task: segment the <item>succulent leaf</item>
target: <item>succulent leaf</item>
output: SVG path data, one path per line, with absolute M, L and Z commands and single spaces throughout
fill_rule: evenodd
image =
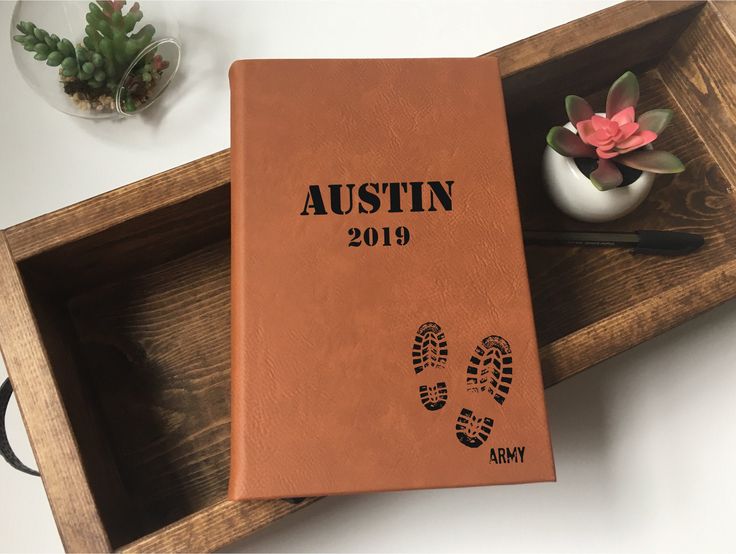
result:
M 597 168 L 590 174 L 590 179 L 594 186 L 602 191 L 610 190 L 619 186 L 623 181 L 623 175 L 613 162 L 605 159 L 599 159 Z
M 64 58 L 63 53 L 56 51 L 49 54 L 46 60 L 47 65 L 54 67 L 60 65 Z
M 610 119 L 614 115 L 628 107 L 635 107 L 639 98 L 639 86 L 638 81 L 634 73 L 627 71 L 613 83 L 608 93 L 606 103 L 606 117 Z
M 50 52 L 50 48 L 47 46 L 45 42 L 40 42 L 35 45 L 34 49 L 36 53 L 42 56 L 42 58 L 38 58 L 38 57 L 35 59 L 46 59 L 46 58 Z
M 57 43 L 57 49 L 63 54 L 68 57 L 75 56 L 75 49 L 72 43 L 67 39 L 63 39 Z
M 589 145 L 585 144 L 579 136 L 564 127 L 556 126 L 551 129 L 546 137 L 547 143 L 551 148 L 561 155 L 567 157 L 582 157 L 595 158 L 595 150 Z
M 673 111 L 669 109 L 655 109 L 646 112 L 639 117 L 638 121 L 640 129 L 652 131 L 658 135 L 661 134 L 662 130 L 669 124 L 673 116 Z
M 565 98 L 566 111 L 570 121 L 576 126 L 578 122 L 591 119 L 594 114 L 593 110 L 589 103 L 584 99 L 578 96 L 570 95 Z
M 669 152 L 652 150 L 638 150 L 618 157 L 619 162 L 629 167 L 643 171 L 648 171 L 653 173 L 666 174 L 679 173 L 685 170 L 685 165 L 675 156 Z
M 64 58 L 61 64 L 62 69 L 66 70 L 77 69 L 77 60 L 73 57 L 69 56 L 69 57 Z

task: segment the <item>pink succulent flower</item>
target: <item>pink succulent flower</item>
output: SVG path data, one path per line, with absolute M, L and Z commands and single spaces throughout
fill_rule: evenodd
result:
M 658 135 L 654 131 L 640 128 L 639 123 L 635 122 L 635 111 L 632 105 L 621 110 L 609 118 L 593 114 L 590 119 L 579 121 L 576 125 L 579 136 L 585 143 L 595 147 L 597 156 L 602 159 L 609 159 L 632 151 L 642 147 L 654 141 Z
M 609 190 L 622 185 L 623 175 L 619 166 L 625 166 L 642 171 L 667 174 L 682 172 L 685 168 L 682 162 L 670 152 L 642 148 L 654 141 L 671 120 L 673 112 L 667 109 L 656 109 L 645 112 L 635 121 L 635 107 L 639 99 L 639 85 L 636 76 L 628 70 L 615 81 L 608 91 L 605 116 L 598 116 L 584 98 L 572 94 L 565 98 L 565 107 L 571 123 L 577 130 L 577 134 L 566 127 L 558 126 L 552 127 L 546 137 L 547 145 L 559 155 L 570 158 L 585 158 L 597 160 L 597 166 L 590 174 L 591 183 L 600 190 Z

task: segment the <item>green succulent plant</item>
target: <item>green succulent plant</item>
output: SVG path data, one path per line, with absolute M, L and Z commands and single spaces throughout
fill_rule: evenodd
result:
M 85 36 L 82 43 L 76 46 L 69 40 L 50 33 L 28 21 L 22 21 L 15 26 L 20 33 L 12 37 L 37 59 L 52 67 L 59 66 L 61 75 L 66 78 L 82 81 L 88 89 L 103 91 L 113 95 L 126 71 L 137 56 L 152 42 L 155 32 L 154 25 L 147 24 L 136 31 L 135 27 L 144 16 L 137 1 L 123 15 L 124 0 L 106 1 L 90 2 L 86 18 Z M 155 77 L 168 67 L 168 62 L 164 61 L 155 51 L 150 51 L 133 69 L 125 87 L 126 96 L 123 100 L 127 111 L 135 110 L 134 98 L 143 94 Z

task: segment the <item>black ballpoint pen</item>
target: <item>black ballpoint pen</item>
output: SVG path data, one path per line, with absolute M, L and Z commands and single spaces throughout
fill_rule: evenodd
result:
M 691 253 L 701 247 L 704 243 L 704 238 L 700 235 L 682 232 L 668 231 L 642 230 L 634 232 L 579 232 L 557 231 L 523 231 L 525 245 L 574 245 L 598 247 L 608 247 L 631 248 L 633 253 L 675 256 Z

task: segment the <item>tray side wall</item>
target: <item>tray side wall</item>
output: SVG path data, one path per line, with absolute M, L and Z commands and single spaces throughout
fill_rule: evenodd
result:
M 10 377 L 47 494 L 65 550 L 79 552 L 95 552 L 110 551 L 110 546 L 85 475 L 78 447 L 68 419 L 22 283 L 4 234 L 0 231 L 0 344 Z

